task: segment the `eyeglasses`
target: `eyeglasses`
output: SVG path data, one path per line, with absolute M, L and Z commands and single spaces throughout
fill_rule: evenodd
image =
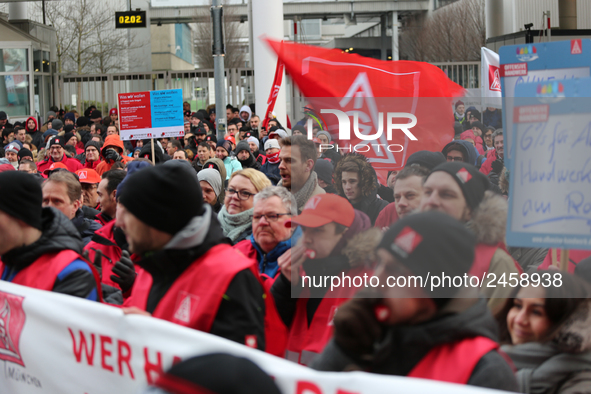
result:
M 281 216 L 288 215 L 286 216 L 290 216 L 293 214 L 289 213 L 271 213 L 267 214 L 257 214 L 253 215 L 253 219 L 254 221 L 258 221 L 262 218 L 264 217 L 265 218 L 267 222 L 276 222 L 279 218 Z
M 457 157 L 447 156 L 447 158 L 446 158 L 448 162 L 456 161 L 461 162 L 463 161 L 463 158 L 461 157 Z
M 237 193 L 240 200 L 248 200 L 250 197 L 255 195 L 257 193 L 252 193 L 243 190 L 239 191 L 232 189 L 226 189 L 228 196 L 232 196 Z
M 88 191 L 93 190 L 98 188 L 98 185 L 94 184 L 81 184 L 82 190 Z

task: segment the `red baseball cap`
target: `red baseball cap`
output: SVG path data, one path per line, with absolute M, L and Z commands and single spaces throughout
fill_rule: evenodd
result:
M 334 194 L 321 194 L 312 197 L 309 199 L 300 215 L 293 217 L 292 222 L 305 227 L 319 227 L 327 224 L 333 222 L 343 225 L 347 227 L 351 226 L 355 217 L 354 209 L 347 199 Z
M 66 165 L 60 162 L 55 162 L 57 163 L 52 163 L 49 168 L 48 168 L 42 173 L 46 174 L 49 172 L 59 168 L 68 169 Z
M 117 108 L 111 108 L 109 112 L 109 115 L 117 115 Z
M 101 182 L 101 178 L 98 174 L 94 169 L 86 168 L 88 169 L 81 169 L 76 171 L 76 175 L 78 175 L 80 183 L 95 184 L 97 184 Z
M 235 139 L 232 135 L 228 135 L 223 139 L 230 141 L 235 145 L 236 145 Z

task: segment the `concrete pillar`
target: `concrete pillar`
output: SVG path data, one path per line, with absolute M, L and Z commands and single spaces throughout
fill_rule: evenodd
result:
M 559 14 L 559 25 L 560 29 L 577 29 L 577 0 L 558 0 Z
M 392 61 L 398 61 L 399 59 L 399 51 L 398 30 L 399 25 L 398 20 L 398 12 L 393 10 L 392 15 Z
M 388 39 L 387 38 L 387 14 L 382 14 L 380 17 L 380 27 L 381 37 L 380 41 L 381 53 L 381 60 L 387 60 Z
M 504 34 L 503 23 L 503 0 L 486 0 L 485 3 L 486 32 L 486 38 L 495 37 L 500 36 Z
M 13 2 L 9 3 L 9 20 L 24 20 L 28 19 L 27 7 L 27 3 L 25 2 Z
M 255 96 L 256 113 L 263 118 L 267 109 L 267 100 L 272 87 L 277 61 L 277 57 L 273 51 L 261 40 L 261 36 L 265 35 L 270 38 L 281 41 L 284 37 L 283 24 L 283 1 L 252 0 L 253 26 L 253 44 L 254 66 Z M 286 124 L 286 105 L 285 82 L 284 80 L 279 92 L 275 106 L 274 111 L 280 123 L 285 126 Z

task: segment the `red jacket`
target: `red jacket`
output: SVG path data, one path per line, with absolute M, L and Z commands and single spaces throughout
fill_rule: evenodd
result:
M 256 275 L 257 269 L 255 261 L 247 259 L 227 244 L 221 244 L 215 246 L 193 262 L 171 286 L 156 307 L 152 315 L 158 318 L 201 331 L 209 332 L 217 313 L 224 294 L 230 283 L 237 273 L 248 268 Z M 125 307 L 135 306 L 146 311 L 148 298 L 152 284 L 152 276 L 146 271 L 139 268 L 137 278 L 131 291 L 131 295 L 124 303 Z
M 398 219 L 396 208 L 396 203 L 392 202 L 385 207 L 379 214 L 376 220 L 374 227 L 381 229 L 385 227 L 389 227 L 393 225 Z
M 500 243 L 494 245 L 490 245 L 482 243 L 478 243 L 475 248 L 474 261 L 472 266 L 468 275 L 477 277 L 481 278 L 485 272 L 488 272 L 492 259 L 495 253 L 499 248 L 507 252 L 507 256 L 511 256 L 507 251 L 505 246 L 502 242 L 498 242 Z M 519 264 L 514 259 L 513 261 L 520 275 L 524 271 Z
M 108 224 L 96 231 L 91 241 L 83 248 L 89 252 L 89 260 L 93 263 L 97 250 L 102 251 L 103 257 L 101 264 L 101 282 L 109 286 L 121 289 L 119 285 L 111 280 L 112 270 L 116 262 L 120 260 L 122 251 L 121 247 L 115 242 L 114 233 L 115 221 L 113 220 Z
M 88 162 L 90 161 L 85 161 L 85 164 L 82 166 L 85 168 L 90 168 L 96 170 L 98 166 L 101 162 L 101 160 L 97 160 L 99 161 Z
M 492 164 L 497 158 L 496 151 L 495 149 L 491 149 L 487 151 L 486 152 L 486 160 L 482 165 L 479 171 L 485 175 L 488 175 L 492 170 Z
M 68 158 L 65 153 L 61 161 L 67 167 L 70 172 L 74 172 L 78 170 L 83 168 L 82 164 L 77 160 L 73 158 Z M 45 160 L 37 163 L 37 167 L 39 172 L 43 173 L 47 169 L 55 162 L 49 155 Z

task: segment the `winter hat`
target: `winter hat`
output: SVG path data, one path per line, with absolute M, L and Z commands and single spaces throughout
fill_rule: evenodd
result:
M 64 119 L 68 119 L 73 122 L 76 123 L 75 113 L 69 112 L 64 115 Z
M 273 379 L 254 363 L 248 359 L 226 354 L 217 353 L 193 357 L 175 365 L 167 372 L 159 377 L 154 386 L 170 394 L 254 394 L 264 393 L 269 394 L 282 394 Z
M 190 168 L 182 166 L 156 166 L 143 169 L 128 176 L 119 193 L 119 201 L 130 212 L 141 221 L 150 226 L 170 234 L 175 234 L 185 227 L 193 218 L 203 213 L 203 198 L 200 186 L 195 180 L 195 174 Z
M 332 136 L 327 131 L 321 130 L 317 132 L 316 136 L 322 135 L 326 136 L 329 142 L 329 144 L 332 140 Z
M 254 143 L 258 145 L 259 145 L 259 141 L 256 137 L 250 136 L 245 140 L 249 143 Z
M 49 129 L 42 134 L 44 135 L 42 135 L 44 139 L 51 135 L 56 135 L 58 134 L 57 130 L 51 128 Z
M 205 141 L 211 141 L 216 143 L 217 145 L 217 139 L 215 135 L 211 134 L 205 137 Z
M 265 151 L 272 148 L 281 149 L 279 143 L 276 139 L 267 139 L 267 140 L 264 145 L 264 147 Z
M 235 151 L 236 155 L 237 154 L 244 150 L 250 152 L 250 147 L 247 141 L 243 140 L 237 144 Z
M 7 120 L 7 116 L 6 112 L 2 111 L 0 111 L 0 120 Z
M 483 132 L 486 131 L 486 126 L 485 128 L 484 124 L 479 121 L 476 121 L 472 123 L 471 126 L 473 128 L 475 127 L 479 129 Z
M 19 161 L 23 158 L 30 157 L 31 159 L 33 158 L 33 154 L 32 153 L 29 149 L 25 148 L 22 148 L 18 153 L 18 157 Z
M 456 102 L 455 104 L 455 108 L 456 110 L 458 106 L 463 105 L 465 104 L 460 100 Z
M 230 141 L 226 140 L 219 140 L 221 141 L 217 141 L 216 149 L 217 147 L 221 147 L 224 148 L 230 155 L 231 150 L 232 150 Z
M 101 118 L 102 120 L 102 114 L 98 109 L 97 111 L 96 109 L 92 111 L 90 115 L 90 119 L 94 119 Z
M 423 151 L 418 151 L 410 155 L 405 165 L 405 168 L 410 166 L 417 165 L 422 166 L 430 170 L 434 168 L 438 165 L 446 162 L 445 156 L 440 152 L 433 152 L 425 150 L 421 150 Z
M 118 108 L 111 108 L 109 112 L 109 115 L 116 115 L 118 114 L 117 109 Z
M 100 152 L 102 148 L 102 144 L 100 142 L 91 140 L 85 144 L 85 151 L 89 146 L 93 146 L 94 147 Z
M 11 152 L 17 154 L 19 153 L 20 149 L 18 145 L 14 143 L 11 143 L 4 148 L 4 149 L 6 153 L 9 152 Z
M 0 174 L 0 210 L 11 216 L 24 222 L 30 226 L 42 230 L 42 224 L 41 216 L 42 209 L 42 200 L 43 200 L 41 187 L 38 180 L 29 174 L 17 171 L 5 171 Z
M 384 234 L 378 248 L 382 248 L 389 252 L 396 260 L 407 268 L 414 275 L 421 276 L 425 282 L 429 276 L 433 277 L 445 275 L 453 278 L 457 276 L 463 277 L 470 269 L 473 263 L 476 238 L 474 234 L 464 225 L 450 216 L 439 211 L 430 211 L 406 216 L 396 222 Z M 460 287 L 447 284 L 432 288 L 429 284 L 421 289 L 430 295 L 438 306 L 442 306 L 459 291 Z
M 51 125 L 52 123 L 52 127 L 51 128 L 55 130 L 60 130 L 64 126 L 62 121 L 58 119 L 53 119 Z
M 53 111 L 48 111 L 46 115 L 47 118 L 52 117 L 50 116 L 55 117 L 57 116 L 55 112 Z
M 476 139 L 474 133 L 471 129 L 465 131 L 460 134 L 460 139 L 463 140 L 472 139 L 474 142 Z
M 454 136 L 456 136 L 462 133 L 464 129 L 461 123 L 457 122 L 454 122 Z
M 74 133 L 70 132 L 66 132 L 64 135 L 64 141 L 67 143 L 71 138 L 77 136 Z
M 323 181 L 328 184 L 332 184 L 332 179 L 334 170 L 332 164 L 327 160 L 321 159 L 317 159 L 314 169 L 319 179 Z
M 287 137 L 288 136 L 286 131 L 282 129 L 277 126 L 274 126 L 270 128 L 270 132 L 268 136 L 269 139 L 276 138 L 278 139 Z
M 89 123 L 88 119 L 86 117 L 80 116 L 76 121 L 76 126 L 79 127 L 83 127 L 88 125 Z
M 460 162 L 447 162 L 434 168 L 430 175 L 427 178 L 433 174 L 434 172 L 441 171 L 448 173 L 459 185 L 465 198 L 467 204 L 471 210 L 477 208 L 483 200 L 485 192 L 489 187 L 489 179 L 474 166 L 468 163 Z
M 49 144 L 49 148 L 50 147 L 54 145 L 60 145 L 62 148 L 65 147 L 65 142 L 63 137 L 54 137 Z
M 205 168 L 197 173 L 197 177 L 199 181 L 204 181 L 210 184 L 214 191 L 216 195 L 216 197 L 220 195 L 223 186 L 220 173 L 216 169 L 210 168 Z
M 0 173 L 7 171 L 16 171 L 13 165 L 11 164 L 9 164 L 8 160 L 4 158 L 1 158 L 0 161 Z

